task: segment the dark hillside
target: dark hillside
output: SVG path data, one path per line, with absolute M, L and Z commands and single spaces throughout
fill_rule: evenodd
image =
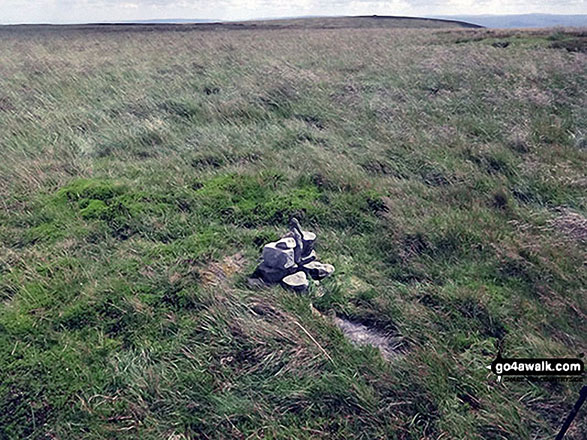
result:
M 317 17 L 237 22 L 179 22 L 175 23 L 166 21 L 159 22 L 155 20 L 150 22 L 120 23 L 79 24 L 71 25 L 22 25 L 0 26 L 0 30 L 23 31 L 33 32 L 41 30 L 64 31 L 71 30 L 107 32 L 176 32 L 238 30 L 288 30 L 303 29 L 308 30 L 331 29 L 385 29 L 426 28 L 430 29 L 443 28 L 482 28 L 480 26 L 456 20 L 382 16 L 359 16 L 357 17 Z

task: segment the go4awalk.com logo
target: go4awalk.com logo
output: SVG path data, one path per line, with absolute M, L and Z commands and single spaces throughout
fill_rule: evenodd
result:
M 496 358 L 487 368 L 498 376 L 498 382 L 501 382 L 503 377 L 508 377 L 508 381 L 517 379 L 526 380 L 582 381 L 582 377 L 584 373 L 584 362 L 579 358 L 503 358 L 500 352 Z M 565 434 L 587 398 L 587 385 L 583 385 L 580 391 L 578 399 L 565 420 L 555 440 L 563 440 Z
M 501 352 L 488 368 L 498 376 L 498 381 L 501 382 L 502 378 L 510 376 L 535 377 L 541 377 L 545 379 L 560 380 L 561 378 L 578 379 L 584 375 L 584 362 L 578 358 L 506 358 L 502 357 Z

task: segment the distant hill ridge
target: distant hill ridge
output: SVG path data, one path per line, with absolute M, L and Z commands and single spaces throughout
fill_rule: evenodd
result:
M 231 21 L 199 19 L 192 20 L 186 19 L 168 19 L 140 20 L 124 22 L 126 24 L 136 23 L 141 24 L 217 24 L 226 26 L 235 25 L 244 26 L 291 27 L 317 28 L 326 27 L 334 27 L 338 28 L 353 27 L 418 27 L 417 24 L 427 24 L 422 27 L 432 27 L 450 25 L 455 25 L 459 27 L 475 28 L 484 27 L 478 25 L 451 18 L 423 17 L 414 17 L 387 15 L 360 15 L 356 16 L 325 17 L 319 16 L 290 17 L 276 18 L 266 18 L 242 21 Z M 408 23 L 410 26 L 403 26 Z
M 162 26 L 169 25 L 198 26 L 202 29 L 210 28 L 217 29 L 244 29 L 257 28 L 261 29 L 288 28 L 396 28 L 413 28 L 422 27 L 426 28 L 451 27 L 478 28 L 482 27 L 497 28 L 533 28 L 562 26 L 567 27 L 587 27 L 587 14 L 566 15 L 562 14 L 520 14 L 516 15 L 442 15 L 427 17 L 389 16 L 382 15 L 344 16 L 311 16 L 268 18 L 262 18 L 244 21 L 227 21 L 216 19 L 193 19 L 177 18 L 129 20 L 95 23 L 83 23 L 64 25 L 63 26 L 111 25 L 146 26 L 153 25 Z M 51 26 L 48 24 L 22 24 L 26 26 Z
M 440 24 L 445 25 L 449 23 L 461 27 L 475 28 L 479 27 L 502 28 L 531 28 L 564 26 L 569 27 L 587 27 L 587 14 L 566 15 L 562 14 L 518 14 L 516 15 L 444 15 L 428 17 L 390 16 L 381 15 L 338 17 L 305 16 L 299 17 L 263 18 L 247 21 L 236 22 L 207 19 L 160 19 L 125 21 L 124 24 L 209 24 L 213 23 L 227 25 L 235 24 L 244 25 L 254 23 L 257 27 L 263 23 L 270 26 L 279 26 L 285 24 L 292 26 L 315 27 L 323 26 L 334 27 L 386 27 L 390 25 L 402 27 L 407 24 L 414 28 L 413 24 L 424 23 L 429 25 Z M 350 23 L 349 20 L 361 20 L 361 22 Z M 400 19 L 406 23 L 399 23 Z M 302 24 L 302 20 L 307 23 Z
M 283 28 L 296 29 L 333 29 L 356 28 L 452 28 L 456 27 L 465 28 L 479 28 L 483 26 L 452 19 L 396 16 L 382 16 L 374 15 L 370 16 L 313 17 L 303 17 L 253 20 L 247 21 L 219 21 L 207 19 L 156 19 L 65 25 L 70 27 L 107 26 L 129 26 L 134 28 L 146 26 L 153 26 L 164 29 L 184 30 L 193 28 L 203 30 L 209 29 L 213 30 L 218 29 L 279 29 Z M 39 25 L 20 25 L 23 26 L 53 26 L 49 24 Z

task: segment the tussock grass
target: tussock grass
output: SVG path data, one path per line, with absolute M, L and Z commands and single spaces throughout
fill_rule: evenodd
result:
M 277 30 L 158 32 L 0 29 L 0 438 L 307 438 L 488 439 L 552 437 L 575 399 L 577 384 L 521 382 L 500 384 L 485 370 L 500 348 L 509 356 L 575 356 L 585 351 L 585 93 L 587 86 L 585 55 L 552 43 L 585 39 L 581 33 L 471 30 L 347 29 Z M 263 244 L 280 236 L 291 213 L 318 233 L 320 258 L 337 266 L 336 275 L 300 297 L 276 287 L 257 291 L 246 284 Z M 329 317 L 336 315 L 402 336 L 405 348 L 393 362 L 385 362 L 375 348 L 352 346 Z M 578 418 L 567 438 L 584 438 L 586 420 Z

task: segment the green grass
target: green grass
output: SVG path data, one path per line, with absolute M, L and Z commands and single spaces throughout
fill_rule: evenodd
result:
M 576 32 L 406 29 L 292 29 L 176 32 L 0 29 L 0 438 L 112 439 L 288 438 L 495 439 L 552 438 L 577 397 L 578 383 L 521 382 L 500 384 L 486 369 L 501 347 L 507 356 L 575 356 L 586 351 L 585 300 L 585 100 L 587 63 L 584 54 L 551 47 L 553 42 L 585 38 Z M 277 287 L 255 291 L 245 280 L 254 269 L 264 243 L 281 236 L 291 214 L 317 233 L 320 260 L 336 265 L 335 275 L 301 296 Z M 375 349 L 352 346 L 328 317 L 336 314 L 403 335 L 402 355 L 387 363 Z M 580 414 L 567 438 L 584 439 L 587 426 Z M 507 48 L 493 47 L 493 41 L 511 41 Z

